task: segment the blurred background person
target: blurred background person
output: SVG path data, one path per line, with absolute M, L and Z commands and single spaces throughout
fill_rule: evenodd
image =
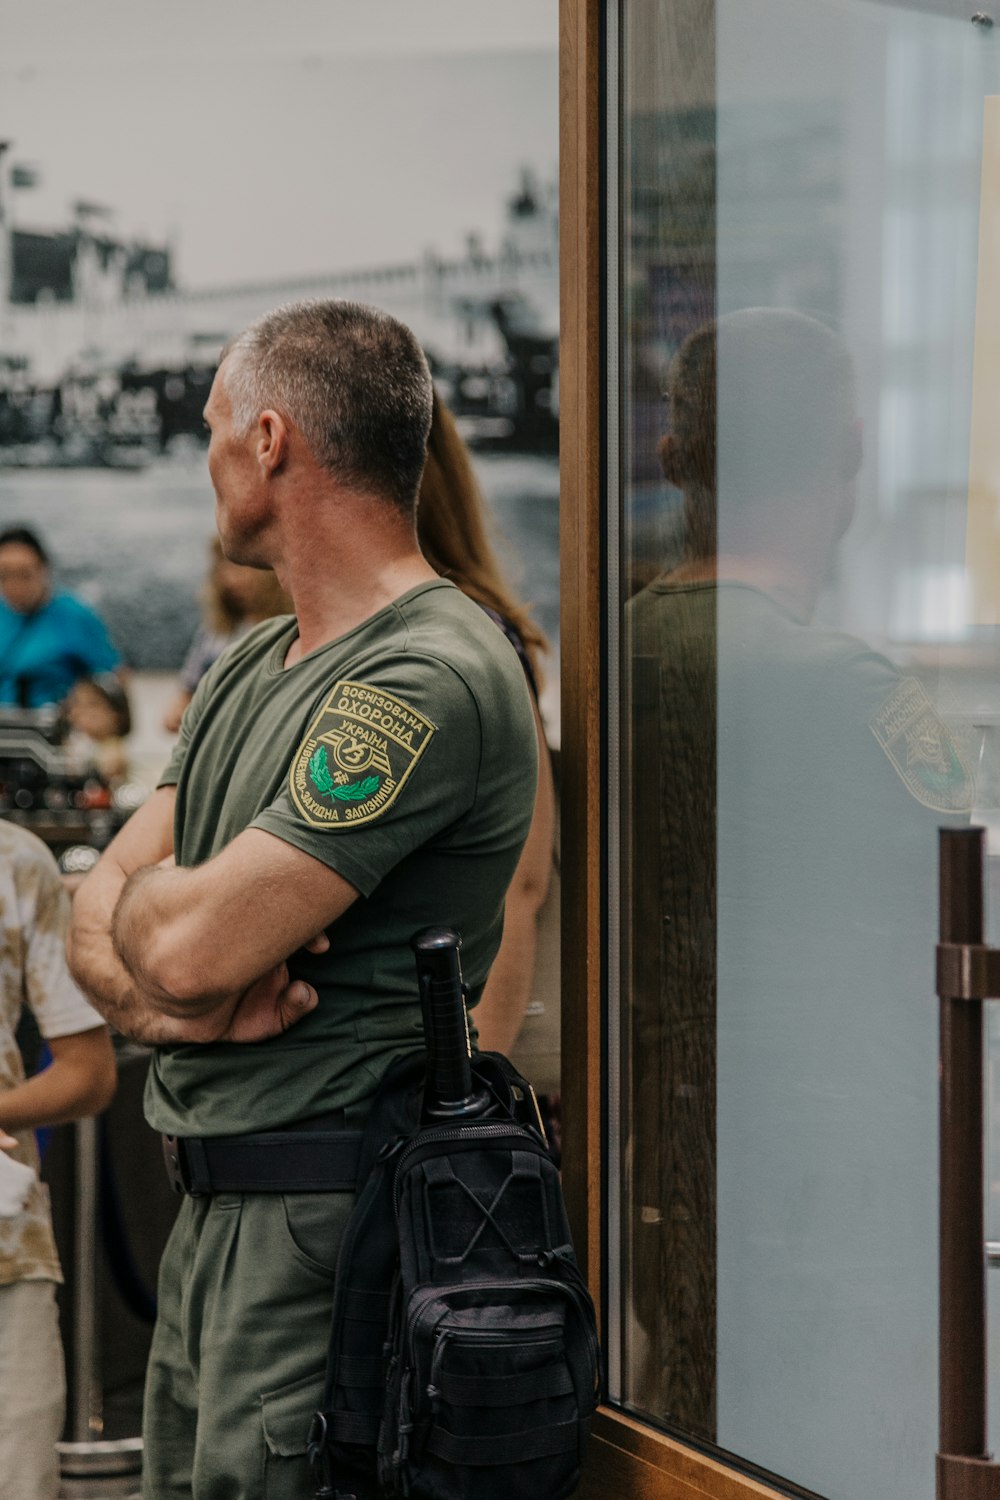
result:
M 175 734 L 200 679 L 226 647 L 262 620 L 293 611 L 291 602 L 271 570 L 246 567 L 231 561 L 223 555 L 219 539 L 215 536 L 210 545 L 211 562 L 202 595 L 202 621 L 193 638 L 181 669 L 179 691 L 164 715 L 163 726 L 169 732 Z
M 468 451 L 449 410 L 435 393 L 431 428 L 417 511 L 417 528 L 420 547 L 431 566 L 481 606 L 504 632 L 521 660 L 532 693 L 539 749 L 539 778 L 532 824 L 506 899 L 502 942 L 474 1017 L 481 1049 L 510 1053 L 516 1044 L 531 996 L 536 959 L 538 919 L 549 891 L 552 876 L 555 828 L 555 797 L 551 760 L 538 709 L 541 656 L 547 648 L 546 638 L 507 584 L 489 538 L 487 512 Z
M 0 1486 L 5 1500 L 55 1500 L 60 1486 L 56 1447 L 64 1421 L 65 1379 L 54 1288 L 62 1279 L 50 1221 L 47 1189 L 40 1183 L 34 1129 L 98 1113 L 109 1105 L 116 1087 L 115 1063 L 107 1028 L 70 979 L 63 954 L 69 907 L 53 858 L 42 843 L 25 829 L 0 821 L 0 912 L 3 918 L 3 942 L 0 948 L 0 1149 L 0 1188 L 13 1162 L 30 1169 L 30 1180 L 17 1174 L 28 1190 L 19 1187 L 19 1204 L 6 1203 L 0 1221 Z M 28 1080 L 14 1033 L 26 1003 L 51 1053 L 51 1064 Z
M 0 531 L 0 703 L 35 708 L 62 702 L 79 678 L 118 669 L 121 661 L 102 620 L 91 607 L 67 592 L 53 590 L 50 555 L 35 532 L 20 524 Z
M 126 740 L 131 731 L 132 721 L 128 697 L 120 680 L 112 673 L 103 673 L 91 678 L 83 678 L 75 684 L 67 701 L 66 714 L 71 730 L 68 748 L 81 772 L 94 771 L 111 786 L 125 779 L 128 770 Z

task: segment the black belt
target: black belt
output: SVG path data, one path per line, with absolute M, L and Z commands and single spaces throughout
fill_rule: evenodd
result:
M 285 1130 L 239 1136 L 197 1138 L 163 1135 L 163 1155 L 168 1177 L 176 1193 L 196 1196 L 219 1192 L 311 1192 L 354 1191 L 362 1141 L 361 1130 L 317 1128 L 309 1121 L 305 1128 L 293 1126 Z

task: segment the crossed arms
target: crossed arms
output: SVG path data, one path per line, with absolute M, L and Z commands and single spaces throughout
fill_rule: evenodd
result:
M 301 947 L 317 953 L 329 947 L 324 932 L 355 900 L 358 893 L 347 881 L 319 861 L 261 830 L 247 829 L 213 859 L 190 869 L 173 865 L 174 788 L 160 788 L 125 825 L 75 895 L 68 952 L 73 976 L 95 1006 L 120 1033 L 150 1046 L 184 1042 L 259 1041 L 282 1032 L 316 1006 L 318 997 L 310 985 L 289 978 L 288 959 Z

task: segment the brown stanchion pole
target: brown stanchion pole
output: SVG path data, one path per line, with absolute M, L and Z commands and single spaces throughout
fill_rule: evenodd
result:
M 983 1076 L 982 1001 L 941 995 L 940 1008 L 940 1454 L 981 1460 L 986 1457 L 986 1418 L 985 1267 L 983 1189 Z M 982 828 L 940 831 L 940 941 L 949 945 L 983 944 L 984 879 L 986 836 Z M 958 1494 L 962 1486 L 951 1484 L 939 1461 L 939 1494 Z

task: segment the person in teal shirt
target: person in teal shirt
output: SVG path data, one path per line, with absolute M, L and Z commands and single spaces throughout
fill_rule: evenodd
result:
M 120 658 L 98 613 L 69 593 L 52 591 L 50 556 L 35 533 L 27 527 L 15 526 L 0 532 L 0 703 L 34 709 L 61 702 L 79 679 L 119 668 Z

